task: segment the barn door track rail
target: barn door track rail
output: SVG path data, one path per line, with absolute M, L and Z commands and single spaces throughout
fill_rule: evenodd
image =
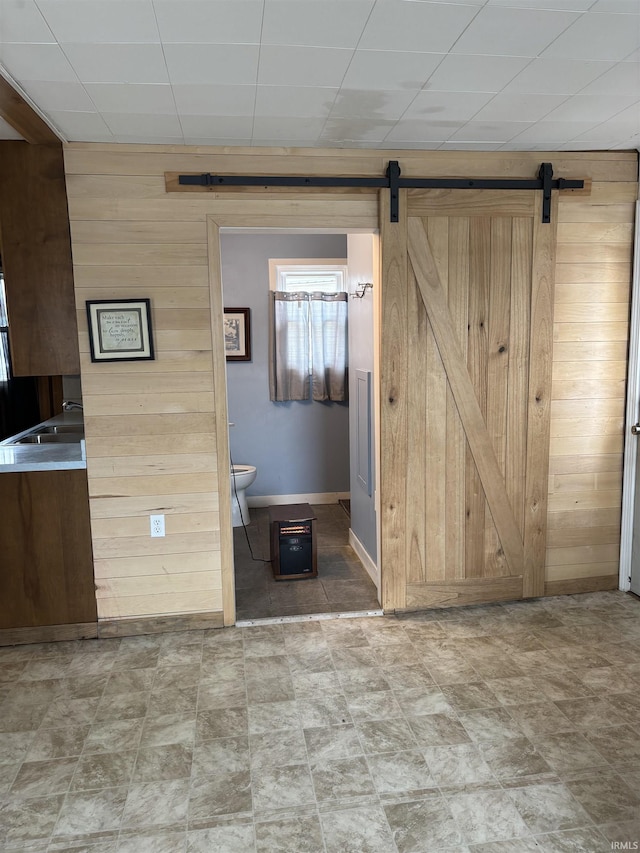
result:
M 553 189 L 584 189 L 584 181 L 560 178 L 554 179 L 552 163 L 542 163 L 536 179 L 477 179 L 455 178 L 402 178 L 399 161 L 389 161 L 384 177 L 278 176 L 240 176 L 203 174 L 195 175 L 191 174 L 179 175 L 178 184 L 216 188 L 239 186 L 272 187 L 371 188 L 390 189 L 390 222 L 399 222 L 399 190 L 405 188 L 524 190 L 543 190 L 542 223 L 551 222 L 551 194 Z

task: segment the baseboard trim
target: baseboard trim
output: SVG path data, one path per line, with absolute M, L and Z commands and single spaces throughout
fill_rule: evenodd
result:
M 349 543 L 355 552 L 374 583 L 378 592 L 378 598 L 380 598 L 380 580 L 379 569 L 361 542 L 351 528 L 349 530 Z
M 181 631 L 208 629 L 217 629 L 223 627 L 223 612 L 204 612 L 188 614 L 144 617 L 126 617 L 119 619 L 99 620 L 97 628 L 97 637 L 102 638 L 114 638 Z
M 16 628 L 0 629 L 0 646 L 7 646 L 37 643 L 60 642 L 81 639 L 95 639 L 98 635 L 98 627 L 96 622 L 88 623 L 75 623 L 63 625 L 54 625 Z
M 593 592 L 615 590 L 619 588 L 619 582 L 618 575 L 612 575 L 552 581 L 545 582 L 544 591 L 544 596 L 566 595 Z
M 247 502 L 249 507 L 267 507 L 273 505 L 280 505 L 300 503 L 308 503 L 312 505 L 337 504 L 340 499 L 350 499 L 350 492 L 330 492 L 328 493 L 314 493 L 300 494 L 278 495 L 267 495 L 261 496 L 253 495 L 247 495 Z

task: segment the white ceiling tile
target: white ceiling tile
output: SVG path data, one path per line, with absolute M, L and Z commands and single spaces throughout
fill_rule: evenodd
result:
M 147 133 L 139 134 L 117 134 L 113 136 L 113 142 L 123 144 L 142 144 L 169 145 L 179 145 L 186 144 L 183 136 L 177 137 L 173 137 L 169 135 L 165 136 L 161 134 L 154 135 Z
M 4 119 L 0 117 L 0 139 L 5 140 L 20 140 L 24 138 L 10 125 Z
M 300 139 L 317 138 L 321 133 L 325 124 L 325 119 L 319 119 L 307 118 L 303 123 L 292 117 L 255 117 L 253 131 L 254 136 L 264 139 L 276 140 L 285 139 Z
M 443 142 L 447 140 L 466 123 L 462 121 L 432 121 L 428 119 L 404 119 L 396 124 L 385 139 L 385 143 L 396 145 L 396 140 L 409 141 L 413 140 L 434 141 Z
M 640 47 L 640 20 L 635 16 L 608 14 L 595 14 L 587 13 L 577 20 L 544 51 L 543 56 L 573 59 L 604 60 L 620 61 L 626 58 L 633 51 Z
M 276 45 L 299 45 L 352 48 L 357 45 L 374 3 L 373 0 L 306 0 L 265 0 L 262 33 L 262 43 Z
M 583 12 L 588 10 L 592 5 L 595 0 L 487 0 L 487 5 L 492 6 L 496 6 L 534 9 L 538 10 Z
M 331 141 L 336 143 L 349 141 L 354 142 L 372 142 L 376 141 L 380 143 L 385 139 L 388 133 L 395 125 L 395 121 L 382 119 L 372 120 L 340 118 L 327 119 L 320 139 L 326 142 Z
M 48 116 L 54 124 L 60 130 L 67 140 L 72 141 L 113 142 L 113 136 L 101 115 L 96 112 L 51 111 Z
M 493 95 L 489 93 L 477 93 L 439 92 L 426 90 L 419 93 L 403 118 L 410 119 L 428 119 L 432 117 L 440 121 L 456 121 L 465 122 L 474 117 L 476 113 L 490 101 Z
M 230 43 L 259 44 L 263 11 L 263 0 L 153 0 L 162 41 L 166 43 Z
M 532 125 L 516 137 L 515 136 L 513 142 L 524 143 L 537 143 L 554 144 L 565 141 L 570 141 L 580 134 L 592 128 L 598 122 L 582 121 L 555 121 L 545 122 L 543 121 Z
M 185 136 L 207 138 L 250 138 L 252 133 L 253 116 L 215 116 L 181 115 L 180 121 Z
M 411 140 L 394 139 L 391 141 L 388 136 L 383 147 L 393 150 L 410 150 L 414 149 L 421 150 L 436 150 L 440 148 L 443 143 L 440 141 L 435 141 L 418 138 Z
M 474 120 L 491 122 L 498 121 L 534 122 L 542 119 L 555 108 L 560 106 L 568 98 L 564 95 L 509 93 L 499 93 L 489 103 L 476 114 Z
M 190 115 L 211 115 L 220 114 L 230 116 L 238 115 L 245 116 L 252 113 L 256 95 L 256 85 L 207 85 L 186 84 L 172 86 L 178 112 Z
M 499 146 L 508 141 L 529 127 L 533 122 L 511 121 L 494 122 L 474 120 L 466 124 L 451 136 L 451 142 L 473 142 L 494 143 Z
M 609 12 L 610 13 L 621 13 L 638 14 L 639 10 L 638 4 L 638 0 L 597 0 L 590 8 L 590 12 L 597 13 Z
M 160 41 L 156 20 L 150 0 L 38 0 L 38 5 L 58 42 L 87 43 L 140 43 Z
M 610 144 L 614 144 L 616 140 L 621 138 L 630 137 L 633 131 L 632 128 L 618 125 L 615 121 L 609 122 L 605 122 L 593 128 L 578 136 L 575 141 L 587 142 L 600 144 L 605 143 Z M 638 130 L 637 123 L 634 130 Z
M 524 142 L 519 142 L 515 140 L 511 140 L 502 146 L 500 150 L 511 151 L 548 151 L 569 150 L 568 145 L 566 150 L 563 146 L 563 143 L 556 141 L 550 143 L 530 141 Z
M 85 88 L 99 112 L 120 113 L 133 113 L 148 114 L 153 113 L 168 115 L 175 112 L 175 104 L 171 87 L 167 84 L 163 85 L 146 85 L 110 83 L 88 83 Z
M 56 110 L 85 111 L 90 112 L 95 111 L 95 106 L 83 86 L 79 83 L 43 80 L 45 81 L 25 81 L 23 85 L 24 90 L 29 96 L 43 111 Z
M 41 44 L 11 43 L 9 44 L 0 44 L 0 61 L 14 79 L 22 81 L 29 80 L 42 80 L 72 82 L 79 82 L 71 65 L 61 49 L 57 44 Z
M 570 95 L 576 93 L 593 80 L 613 66 L 611 62 L 581 60 L 571 60 L 546 58 L 534 60 L 505 87 L 505 91 L 517 93 L 565 94 Z
M 143 84 L 161 84 L 169 82 L 162 46 L 158 44 L 75 44 L 65 43 L 61 46 L 82 83 L 120 83 Z
M 638 92 L 633 95 L 622 95 L 618 96 L 608 95 L 574 95 L 546 116 L 544 121 L 581 121 L 586 116 L 595 123 L 606 121 L 632 105 L 637 100 Z
M 443 142 L 440 146 L 440 150 L 470 150 L 491 151 L 500 149 L 504 144 L 501 142 L 492 142 L 488 141 L 472 142 L 456 141 L 450 140 L 447 142 Z
M 33 0 L 1 0 L 0 5 L 0 43 L 13 42 L 55 43 L 56 39 L 40 11 Z
M 447 52 L 479 10 L 477 6 L 430 2 L 405 2 L 405 0 L 378 0 L 370 17 L 359 44 L 360 48 L 384 50 L 428 52 Z
M 628 108 L 620 112 L 608 120 L 587 131 L 581 135 L 580 139 L 588 139 L 592 133 L 594 138 L 607 136 L 607 138 L 626 138 L 634 135 L 640 133 L 640 100 Z
M 228 146 L 249 147 L 252 143 L 251 137 L 243 138 L 211 137 L 193 137 L 185 135 L 184 140 L 185 145 L 199 146 L 228 147 Z
M 483 92 L 499 92 L 531 61 L 525 57 L 448 54 L 427 81 L 427 88 L 442 91 Z
M 320 88 L 289 86 L 265 86 L 259 85 L 257 89 L 255 108 L 255 116 L 277 116 L 302 118 L 307 117 L 326 117 L 332 108 L 338 89 L 334 88 Z
M 571 12 L 490 6 L 484 6 L 453 47 L 452 53 L 522 56 L 536 57 L 555 38 L 577 19 L 578 15 Z
M 402 116 L 417 95 L 419 91 L 403 91 L 399 90 L 387 91 L 353 90 L 342 88 L 337 95 L 329 118 L 351 118 L 369 120 L 374 120 L 379 118 L 396 120 Z
M 284 86 L 294 83 L 301 86 L 339 87 L 354 51 L 347 49 L 287 46 L 283 47 L 267 45 L 261 48 L 258 83 L 262 84 Z
M 176 115 L 147 114 L 117 113 L 102 113 L 103 117 L 107 125 L 114 135 L 134 135 L 138 137 L 148 136 L 150 140 L 160 137 L 181 138 L 183 134 L 181 125 Z
M 256 82 L 259 48 L 254 45 L 244 45 L 226 44 L 222 45 L 200 44 L 166 44 L 164 48 L 170 79 L 173 84 L 236 84 L 252 84 Z
M 358 49 L 353 56 L 343 82 L 343 86 L 354 89 L 420 89 L 446 56 L 441 53 L 425 53 Z
M 614 66 L 581 90 L 581 94 L 632 94 L 640 92 L 640 62 L 621 62 Z

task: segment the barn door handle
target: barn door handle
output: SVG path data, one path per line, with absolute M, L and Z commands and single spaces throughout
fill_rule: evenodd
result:
M 635 423 L 631 428 L 631 433 L 634 435 L 640 435 L 640 423 Z

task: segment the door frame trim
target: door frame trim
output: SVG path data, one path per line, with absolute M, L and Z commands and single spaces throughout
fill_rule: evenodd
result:
M 226 368 L 222 330 L 223 291 L 220 240 L 220 229 L 262 230 L 270 228 L 295 232 L 311 230 L 325 233 L 329 231 L 378 232 L 379 226 L 377 194 L 363 194 L 354 205 L 353 199 L 337 194 L 329 200 L 332 205 L 343 203 L 346 209 L 343 213 L 332 208 L 329 217 L 321 202 L 328 200 L 326 196 L 316 196 L 309 205 L 280 197 L 276 194 L 254 198 L 249 195 L 225 194 L 208 207 L 206 213 L 214 394 L 216 399 L 215 431 L 218 460 L 229 458 L 228 412 Z M 218 482 L 223 620 L 224 626 L 234 625 L 236 621 L 235 578 L 230 490 L 218 464 Z M 376 483 L 379 483 L 380 460 L 376 458 Z M 382 558 L 378 552 L 378 566 L 382 576 Z M 378 383 L 381 365 L 377 364 Z M 381 416 L 377 411 L 376 420 Z M 373 452 L 379 452 L 379 446 Z
M 636 472 L 638 461 L 638 437 L 631 435 L 631 426 L 639 421 L 640 415 L 640 201 L 636 201 L 634 259 L 631 293 L 631 304 L 627 385 L 627 394 L 625 420 L 622 504 L 619 568 L 619 590 L 629 591 L 630 585 L 635 504 L 636 498 L 635 490 Z

